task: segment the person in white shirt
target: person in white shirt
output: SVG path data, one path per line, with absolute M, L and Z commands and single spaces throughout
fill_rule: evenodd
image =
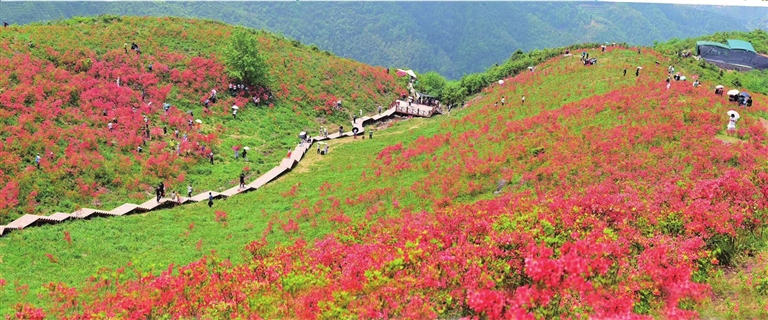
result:
M 731 114 L 729 120 L 729 122 L 727 126 L 727 130 L 729 134 L 734 134 L 736 130 L 736 124 L 737 118 L 736 120 L 735 114 Z

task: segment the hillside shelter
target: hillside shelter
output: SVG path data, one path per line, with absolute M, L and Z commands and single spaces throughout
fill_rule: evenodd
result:
M 724 69 L 757 69 L 759 70 L 768 69 L 768 57 L 757 53 L 752 44 L 746 41 L 733 39 L 729 39 L 726 44 L 708 41 L 698 41 L 696 45 L 696 54 L 706 61 L 713 63 Z
M 742 40 L 738 40 L 731 39 L 727 40 L 728 45 L 730 48 L 730 50 L 736 50 L 757 53 L 751 43 Z

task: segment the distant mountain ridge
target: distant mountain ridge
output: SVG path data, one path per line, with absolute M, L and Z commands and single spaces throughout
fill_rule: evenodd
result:
M 693 37 L 719 31 L 748 30 L 765 24 L 767 8 L 729 8 L 705 6 L 569 2 L 366 2 L 359 3 L 263 2 L 3 2 L 1 19 L 14 23 L 22 23 L 104 13 L 127 15 L 167 15 L 213 19 L 277 32 L 332 52 L 370 64 L 391 67 L 409 67 L 421 72 L 436 71 L 450 79 L 456 79 L 466 74 L 481 71 L 490 65 L 503 61 L 519 48 L 525 51 L 584 42 L 622 42 L 645 45 L 674 38 Z

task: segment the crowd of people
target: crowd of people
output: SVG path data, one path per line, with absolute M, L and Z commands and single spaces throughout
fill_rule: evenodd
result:
M 431 97 L 426 97 L 422 96 L 417 99 L 417 103 L 420 104 L 430 106 L 437 106 L 439 105 L 439 101 L 435 98 Z

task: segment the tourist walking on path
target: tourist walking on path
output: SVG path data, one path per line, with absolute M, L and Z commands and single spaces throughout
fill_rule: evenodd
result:
M 212 207 L 213 203 L 213 197 L 211 192 L 209 190 L 208 205 L 210 207 Z
M 626 76 L 627 72 L 626 67 L 623 71 L 623 76 Z
M 248 149 L 244 148 L 242 154 L 242 158 L 245 160 L 243 161 L 248 161 L 247 156 L 247 150 Z
M 187 188 L 187 194 L 190 199 L 192 196 L 192 189 L 193 191 L 191 184 L 189 184 Z
M 40 154 L 38 153 L 35 158 L 35 162 L 37 169 L 40 169 L 40 165 L 41 159 Z
M 244 189 L 245 187 L 245 177 L 244 173 L 241 173 L 239 177 L 240 183 L 240 189 Z
M 159 202 L 161 198 L 161 192 L 159 187 L 157 187 L 155 188 L 156 196 L 156 202 L 160 203 Z

